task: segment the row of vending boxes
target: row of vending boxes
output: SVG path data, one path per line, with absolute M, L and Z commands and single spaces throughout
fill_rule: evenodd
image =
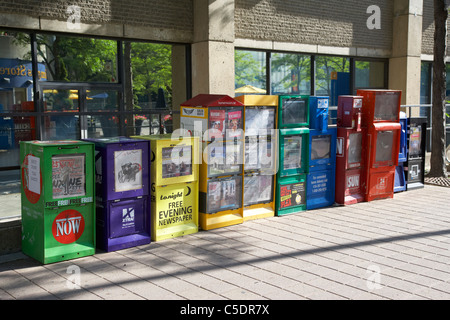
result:
M 107 251 L 113 251 L 191 233 L 198 231 L 198 175 L 197 166 L 193 165 L 184 169 L 183 173 L 179 175 L 162 173 L 162 153 L 151 152 L 149 141 L 120 137 L 107 139 L 44 141 L 21 141 L 20 146 L 21 170 L 22 251 L 43 263 L 49 263 L 93 254 L 96 248 Z M 167 178 L 164 185 L 156 185 L 164 174 Z M 174 142 L 163 140 L 168 148 L 174 149 Z M 153 169 L 157 173 L 152 177 Z
M 286 148 L 281 148 L 282 158 L 287 159 L 297 153 L 297 160 L 283 162 L 283 170 L 278 170 L 277 175 L 254 172 L 198 180 L 198 168 L 195 164 L 195 137 L 177 141 L 166 135 L 162 137 L 155 136 L 141 137 L 151 142 L 130 138 L 98 139 L 95 144 L 88 141 L 39 141 L 21 142 L 23 251 L 41 260 L 48 262 L 82 256 L 84 252 L 93 252 L 95 240 L 89 243 L 94 237 L 99 248 L 110 251 L 147 243 L 152 239 L 156 241 L 197 232 L 199 227 L 205 230 L 240 223 L 246 220 L 290 213 L 315 208 L 307 205 L 318 199 L 320 207 L 334 205 L 334 154 L 326 162 L 318 162 L 302 174 L 282 176 L 282 172 L 289 173 L 295 163 L 301 163 L 301 148 L 292 141 L 293 137 L 316 137 L 321 150 L 336 150 L 336 136 L 324 140 L 327 132 L 336 132 L 335 127 L 312 135 L 310 130 L 304 128 L 285 131 Z M 346 161 L 353 163 L 359 159 L 351 151 Z M 415 130 L 410 145 L 415 145 L 419 141 Z M 168 170 L 164 166 L 170 164 L 184 167 Z M 63 249 L 72 244 L 73 253 L 69 253 Z M 316 156 L 309 156 L 310 160 L 316 160 Z M 323 161 L 326 157 L 317 157 Z
M 22 180 L 22 247 L 24 252 L 45 263 L 92 254 L 95 247 L 110 251 L 197 232 L 199 225 L 204 230 L 244 222 L 243 206 L 255 209 L 258 217 L 274 215 L 275 175 L 258 172 L 206 179 L 199 182 L 197 159 L 198 139 L 192 137 L 180 140 L 165 136 L 120 137 L 107 139 L 43 141 L 22 141 L 20 149 Z
M 336 130 L 323 128 L 317 131 L 306 128 L 280 129 L 280 138 L 269 140 L 265 136 L 257 137 L 256 149 L 246 139 L 248 160 L 255 160 L 260 153 L 257 149 L 262 148 L 273 170 L 273 159 L 266 150 L 278 150 L 281 161 L 280 168 L 276 168 L 276 176 L 273 172 L 263 172 L 261 164 L 242 172 L 241 167 L 231 176 L 225 174 L 232 166 L 196 166 L 203 154 L 192 151 L 198 149 L 174 142 L 171 137 L 131 137 L 135 139 L 148 139 L 152 145 L 147 151 L 137 152 L 124 148 L 128 138 L 100 139 L 96 142 L 94 170 L 89 170 L 89 157 L 78 155 L 84 147 L 77 145 L 77 141 L 35 141 L 21 144 L 23 187 L 23 215 L 26 221 L 24 225 L 24 247 L 35 238 L 37 224 L 26 222 L 41 216 L 50 217 L 40 211 L 57 213 L 59 218 L 52 221 L 53 239 L 76 230 L 84 230 L 86 219 L 76 218 L 67 206 L 92 206 L 97 207 L 97 243 L 110 242 L 111 248 L 124 248 L 120 242 L 126 235 L 137 238 L 141 231 L 147 230 L 147 242 L 149 237 L 148 227 L 152 228 L 151 233 L 156 240 L 196 232 L 199 224 L 205 230 L 242 222 L 247 219 L 272 216 L 281 212 L 288 213 L 308 209 L 308 199 L 319 198 L 325 193 L 330 206 L 334 203 L 334 167 L 336 144 L 336 136 L 329 137 L 328 131 Z M 206 155 L 209 164 L 213 153 L 224 155 L 228 153 L 220 143 L 216 145 L 212 142 L 202 142 L 202 149 L 209 147 Z M 122 149 L 117 150 L 111 147 L 108 154 L 101 155 L 102 144 L 120 145 Z M 95 172 L 96 193 L 88 186 L 90 179 L 88 172 Z M 40 163 L 48 163 L 45 172 L 52 172 L 51 177 L 43 180 Z M 51 157 L 43 155 L 43 149 L 52 148 Z M 235 149 L 240 141 L 234 140 L 231 154 L 243 147 Z M 143 217 L 148 210 L 152 211 L 152 221 Z M 144 163 L 146 153 L 151 164 L 151 171 Z M 70 243 L 79 243 L 80 236 L 72 236 Z M 309 193 L 310 185 L 314 185 L 316 197 Z M 150 175 L 149 171 L 154 173 L 149 181 L 145 186 L 145 179 Z M 273 141 L 279 141 L 280 146 L 272 146 Z M 252 166 L 259 161 L 248 161 Z M 191 196 L 191 200 L 185 200 L 184 196 Z M 65 219 L 58 215 L 64 211 Z M 190 137 L 189 141 L 198 141 Z M 41 207 L 34 204 L 43 203 Z M 117 242 L 116 247 L 111 244 Z

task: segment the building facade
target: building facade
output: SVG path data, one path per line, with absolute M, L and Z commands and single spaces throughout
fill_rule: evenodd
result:
M 169 132 L 179 126 L 178 106 L 184 101 L 200 93 L 237 95 L 236 88 L 249 84 L 262 88 L 268 94 L 291 93 L 321 94 L 325 95 L 352 94 L 359 88 L 384 88 L 403 90 L 402 105 L 431 103 L 431 74 L 433 55 L 433 2 L 421 0 L 364 0 L 356 2 L 345 0 L 316 1 L 246 0 L 130 0 L 126 1 L 74 0 L 41 1 L 29 0 L 0 0 L 0 181 L 0 200 L 16 193 L 19 176 L 18 141 L 37 139 L 85 138 L 120 135 L 149 134 L 163 130 Z M 15 197 L 4 216 L 20 218 L 20 197 Z M 141 131 L 141 117 L 146 122 Z M 0 222 L 0 233 L 6 234 Z

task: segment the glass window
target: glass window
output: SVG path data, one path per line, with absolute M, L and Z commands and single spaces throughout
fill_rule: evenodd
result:
M 126 132 L 130 135 L 146 135 L 164 133 L 171 133 L 173 130 L 173 120 L 171 111 L 172 105 L 172 45 L 140 42 L 127 42 L 124 42 L 124 63 L 131 66 L 130 72 L 125 71 L 125 85 L 131 81 L 131 91 L 126 91 L 125 108 L 128 111 L 134 111 L 135 114 L 126 117 Z M 149 113 L 150 110 L 159 110 L 163 109 L 168 110 L 161 115 Z
M 431 84 L 432 62 L 421 62 L 420 96 L 420 104 L 431 104 L 432 99 L 431 98 L 431 92 L 432 82 Z M 430 113 L 431 107 L 420 107 L 420 116 L 427 117 L 429 124 L 430 122 Z
M 280 53 L 273 53 L 271 61 L 271 88 L 272 94 L 296 94 L 309 95 L 311 91 L 310 71 L 311 61 L 311 57 L 307 55 Z
M 192 146 L 188 145 L 181 145 L 181 146 L 162 148 L 162 178 L 164 179 L 168 178 L 188 175 L 192 175 Z
M 320 135 L 316 136 L 311 137 L 311 160 L 328 159 L 331 155 L 331 136 L 329 135 Z
M 79 90 L 75 89 L 43 89 L 43 107 L 44 111 L 49 112 L 63 112 L 67 111 L 78 112 L 79 110 Z
M 430 62 L 422 62 L 421 65 L 421 72 L 420 99 L 420 103 L 423 104 L 430 104 L 431 102 L 431 73 L 432 63 Z
M 320 56 L 316 56 L 316 69 L 315 73 L 316 93 L 317 96 L 332 96 L 332 77 L 335 76 L 335 73 L 350 73 L 350 59 L 342 57 Z
M 37 34 L 38 55 L 38 59 L 45 64 L 45 68 L 46 80 L 52 81 L 73 82 L 102 82 L 113 83 L 118 82 L 117 69 L 117 41 L 84 37 L 72 37 L 70 36 Z
M 115 115 L 102 115 L 95 114 L 88 116 L 88 123 L 90 123 L 90 128 L 88 130 L 88 138 L 109 137 L 115 137 L 119 135 L 119 116 Z
M 237 96 L 245 94 L 266 94 L 266 53 L 264 52 L 239 50 L 235 50 L 235 95 Z
M 284 140 L 283 168 L 284 170 L 301 168 L 302 164 L 301 158 L 302 154 L 302 136 L 298 135 L 286 136 L 285 135 Z
M 172 65 L 171 61 L 172 55 L 172 45 L 138 42 L 125 42 L 125 54 L 124 59 L 130 61 L 131 67 L 133 95 L 134 110 L 140 111 L 148 109 L 164 109 L 171 107 L 172 91 Z
M 247 175 L 243 177 L 244 181 L 244 188 L 243 205 L 246 206 L 258 203 L 268 202 L 272 201 L 273 193 L 272 184 L 273 186 L 273 177 L 269 175 Z
M 378 61 L 355 61 L 355 88 L 385 88 L 384 78 L 385 79 L 384 73 L 385 69 L 385 63 Z
M 282 125 L 295 124 L 304 124 L 307 120 L 307 114 L 309 106 L 308 105 L 308 99 L 300 97 L 289 97 L 282 98 L 281 105 L 278 112 L 281 112 L 282 120 Z
M 19 166 L 19 141 L 24 140 L 36 139 L 36 117 L 27 116 L 18 116 L 24 112 L 34 112 L 32 71 L 31 56 L 31 47 L 30 36 L 25 33 L 0 30 L 0 141 L 0 168 Z M 42 65 L 39 65 L 39 70 L 42 70 Z M 39 74 L 43 76 L 45 72 Z M 19 174 L 16 179 L 20 179 Z M 5 181 L 10 181 L 9 178 Z
M 394 132 L 392 131 L 380 131 L 377 136 L 376 147 L 376 162 L 382 162 L 392 160 L 392 151 L 394 140 Z
M 361 156 L 362 138 L 362 134 L 360 133 L 353 133 L 349 135 L 348 150 L 348 164 L 357 163 L 361 162 Z
M 44 126 L 43 139 L 48 140 L 77 139 L 81 139 L 80 132 L 80 119 L 78 115 L 52 115 L 44 117 Z

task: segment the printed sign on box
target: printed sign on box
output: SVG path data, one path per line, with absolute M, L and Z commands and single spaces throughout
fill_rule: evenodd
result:
M 54 199 L 79 196 L 85 196 L 85 155 L 57 155 L 52 157 L 52 174 L 53 196 Z

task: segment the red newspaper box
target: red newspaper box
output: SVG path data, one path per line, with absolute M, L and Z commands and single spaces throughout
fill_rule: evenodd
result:
M 399 123 L 400 119 L 401 92 L 400 90 L 364 89 L 357 89 L 357 95 L 363 97 L 362 110 L 362 117 L 361 122 L 363 127 L 369 128 L 372 124 L 382 122 L 395 122 Z
M 398 158 L 400 143 L 401 123 L 389 122 L 384 123 L 374 123 L 369 129 L 367 145 L 368 146 L 367 159 L 366 182 L 367 186 L 365 199 L 368 201 L 385 198 L 392 198 L 393 196 L 395 177 L 395 168 L 398 164 Z

